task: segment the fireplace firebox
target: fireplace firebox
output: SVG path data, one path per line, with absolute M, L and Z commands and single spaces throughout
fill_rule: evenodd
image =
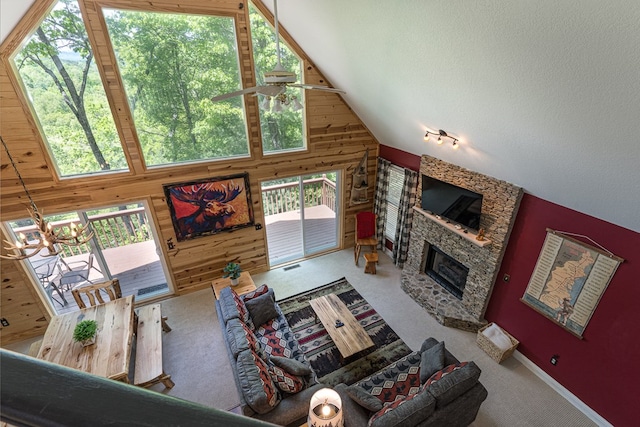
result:
M 430 245 L 427 253 L 427 257 L 425 265 L 425 273 L 458 299 L 462 300 L 465 286 L 469 269 L 462 264 L 433 245 Z

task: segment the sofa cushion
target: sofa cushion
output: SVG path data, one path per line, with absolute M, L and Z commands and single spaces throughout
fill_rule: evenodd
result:
M 294 375 L 302 376 L 306 376 L 312 373 L 311 367 L 295 359 L 288 358 L 279 356 L 270 356 L 270 361 L 275 365 Z
M 302 377 L 288 372 L 284 369 L 272 364 L 268 366 L 268 368 L 271 378 L 277 387 L 283 392 L 292 394 L 297 393 L 305 388 L 305 382 Z
M 436 402 L 433 396 L 423 389 L 419 392 L 387 404 L 370 418 L 368 426 L 373 427 L 407 426 L 416 425 L 431 416 L 435 410 Z
M 277 311 L 275 307 L 275 301 L 273 298 L 274 295 L 272 289 L 270 291 L 260 296 L 251 299 L 245 302 L 245 304 L 254 327 L 254 329 L 277 317 L 279 313 Z
M 376 397 L 370 394 L 362 388 L 358 386 L 353 385 L 345 388 L 346 393 L 350 398 L 361 406 L 370 411 L 375 412 L 380 410 L 383 406 L 382 401 Z
M 444 368 L 444 341 L 426 350 L 421 353 L 420 374 L 420 382 L 423 384 L 436 372 Z
M 250 349 L 239 352 L 236 362 L 237 373 L 244 399 L 247 403 L 256 413 L 261 414 L 267 413 L 277 406 L 281 399 L 279 391 L 275 385 L 269 373 L 267 363 Z
M 218 301 L 218 307 L 219 307 L 221 316 L 225 324 L 232 318 L 240 318 L 240 313 L 234 297 L 235 292 L 234 292 L 228 287 L 221 289 Z M 241 318 L 241 320 L 245 320 Z
M 425 388 L 435 399 L 437 403 L 437 407 L 443 407 L 464 393 L 475 385 L 478 381 L 481 371 L 474 362 L 463 362 L 450 365 L 432 375 L 425 383 Z
M 244 350 L 251 349 L 265 361 L 268 356 L 260 344 L 254 333 L 250 330 L 248 326 L 236 318 L 235 318 L 228 321 L 226 326 L 227 338 L 232 355 L 236 359 L 239 353 Z

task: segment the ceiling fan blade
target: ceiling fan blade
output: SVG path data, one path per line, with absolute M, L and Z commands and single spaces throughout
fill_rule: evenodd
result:
M 316 90 L 320 90 L 335 93 L 339 93 L 346 94 L 346 92 L 342 90 L 334 88 L 331 88 L 327 86 L 318 85 L 304 84 L 290 84 L 287 86 L 293 87 L 297 87 L 305 89 Z
M 258 87 L 252 87 L 237 91 L 232 92 L 225 94 L 216 96 L 211 98 L 211 101 L 215 102 L 237 96 L 255 92 L 259 91 L 262 87 L 260 86 L 256 86 Z

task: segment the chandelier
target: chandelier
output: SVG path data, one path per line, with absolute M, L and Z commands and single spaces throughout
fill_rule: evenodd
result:
M 296 96 L 290 95 L 283 92 L 279 94 L 272 97 L 270 96 L 264 96 L 264 98 L 260 105 L 263 110 L 267 111 L 271 110 L 273 112 L 280 112 L 284 111 L 288 107 L 293 111 L 300 111 L 303 107 L 299 101 Z M 270 105 L 273 98 L 273 106 Z
M 38 235 L 37 240 L 28 240 L 24 233 L 19 233 L 18 238 L 15 243 L 5 240 L 6 245 L 5 250 L 14 252 L 7 255 L 0 255 L 0 258 L 19 260 L 31 257 L 39 253 L 45 248 L 48 250 L 40 255 L 44 257 L 58 255 L 62 250 L 59 245 L 72 246 L 79 246 L 87 243 L 94 236 L 92 231 L 86 237 L 84 234 L 89 225 L 77 226 L 72 223 L 69 226 L 68 234 L 61 228 L 54 229 L 51 223 L 47 222 L 42 214 L 38 209 L 29 192 L 1 135 L 0 140 L 5 150 L 19 180 L 29 200 L 31 206 L 27 210 L 29 214 L 36 226 Z

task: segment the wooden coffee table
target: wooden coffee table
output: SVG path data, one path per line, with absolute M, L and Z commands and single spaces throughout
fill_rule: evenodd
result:
M 370 337 L 343 302 L 334 294 L 330 294 L 309 301 L 318 318 L 325 328 L 337 347 L 343 359 L 350 357 L 375 345 Z M 340 320 L 344 325 L 340 327 L 336 327 L 336 320 Z

